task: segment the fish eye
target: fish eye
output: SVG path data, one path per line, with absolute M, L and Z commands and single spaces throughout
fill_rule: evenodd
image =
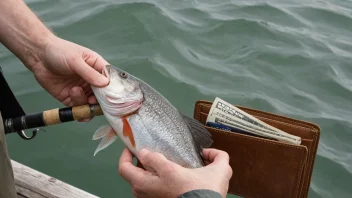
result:
M 119 73 L 120 75 L 120 77 L 125 78 L 127 78 L 127 73 L 123 72 Z

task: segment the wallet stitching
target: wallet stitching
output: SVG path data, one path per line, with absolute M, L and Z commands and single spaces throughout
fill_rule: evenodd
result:
M 249 110 L 250 112 L 254 112 L 258 113 L 258 114 L 268 118 L 275 118 L 275 120 L 286 121 L 292 123 L 292 122 L 297 124 L 305 126 L 311 129 L 313 133 L 314 139 L 315 141 L 317 141 L 317 137 L 318 132 L 315 128 L 308 125 L 304 123 L 299 122 L 285 119 L 285 118 L 278 117 L 264 114 L 260 112 Z M 196 113 L 195 117 L 199 120 L 200 118 L 201 105 L 196 105 Z M 309 172 L 307 173 L 311 174 L 311 169 L 314 159 L 314 155 L 312 155 L 312 160 L 309 166 Z M 295 196 L 297 197 L 299 189 L 299 185 L 297 183 L 296 187 Z M 219 132 L 226 134 L 224 135 L 234 136 L 234 134 L 228 134 L 216 129 L 213 129 Z M 231 191 L 229 192 L 236 194 L 237 194 L 240 196 L 245 196 L 245 195 Z M 303 165 L 301 162 L 299 173 L 300 173 L 304 170 L 302 170 Z M 283 146 L 297 148 L 297 147 L 289 145 L 281 145 Z M 316 149 L 315 148 L 317 144 L 317 142 L 315 144 L 315 145 L 313 148 L 313 153 L 314 153 Z M 301 178 L 301 176 L 302 174 L 298 174 L 298 182 Z M 258 139 L 252 139 L 254 140 L 264 142 L 266 141 Z M 307 193 L 307 188 L 309 184 L 309 182 L 308 182 L 305 188 L 306 188 L 305 192 Z M 243 138 L 251 139 L 253 138 L 243 136 Z M 274 144 L 279 144 L 274 142 L 269 142 L 267 143 Z M 301 160 L 302 162 L 303 155 L 302 153 L 301 156 Z M 301 149 L 305 149 L 303 148 L 298 148 Z

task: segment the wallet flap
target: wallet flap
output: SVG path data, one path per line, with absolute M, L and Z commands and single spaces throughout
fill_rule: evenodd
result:
M 234 105 L 242 110 L 271 125 L 293 135 L 302 137 L 302 145 L 293 145 L 276 141 L 212 128 L 205 126 L 213 136 L 214 142 L 213 147 L 228 152 L 230 156 L 230 165 L 233 170 L 233 177 L 231 178 L 228 192 L 234 194 L 245 197 L 307 197 L 319 139 L 320 129 L 317 125 L 311 123 L 290 118 L 270 113 Z M 194 118 L 198 120 L 204 125 L 211 106 L 212 102 L 200 100 L 196 102 L 194 112 Z

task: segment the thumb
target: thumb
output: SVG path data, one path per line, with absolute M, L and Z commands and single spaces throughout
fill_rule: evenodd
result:
M 226 177 L 230 179 L 232 176 L 233 172 L 232 168 L 229 163 L 230 158 L 227 152 L 221 150 L 209 148 L 207 149 L 203 149 L 203 156 L 204 160 L 209 162 L 211 163 L 206 166 L 216 170 L 219 174 L 221 173 L 225 175 Z
M 159 175 L 163 174 L 165 172 L 170 170 L 170 168 L 176 168 L 173 163 L 165 158 L 165 156 L 160 153 L 155 152 L 151 152 L 145 149 L 142 149 L 139 153 L 139 159 L 142 164 L 146 169 L 150 168 L 156 172 Z
M 210 163 L 206 166 L 217 168 L 220 169 L 223 169 L 229 166 L 229 156 L 227 152 L 221 150 L 209 148 L 207 149 L 203 149 L 203 160 Z
M 77 59 L 72 63 L 70 68 L 80 76 L 86 81 L 90 84 L 97 87 L 103 87 L 109 84 L 109 79 L 90 66 L 81 58 L 78 59 Z

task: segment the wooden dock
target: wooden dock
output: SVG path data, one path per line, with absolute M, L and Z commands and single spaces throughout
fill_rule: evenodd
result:
M 98 197 L 75 187 L 38 171 L 19 163 L 15 161 L 11 160 L 13 168 L 18 198 L 98 198 Z

